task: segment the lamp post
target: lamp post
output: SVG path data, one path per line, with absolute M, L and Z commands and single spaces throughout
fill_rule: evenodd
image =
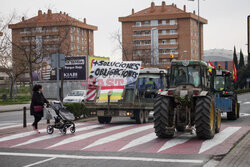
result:
M 201 62 L 201 53 L 200 38 L 200 0 L 196 0 L 198 1 L 198 49 L 199 59 Z M 193 0 L 187 0 L 190 1 L 195 1 Z

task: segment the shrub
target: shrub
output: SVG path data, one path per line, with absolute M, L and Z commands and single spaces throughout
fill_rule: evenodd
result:
M 86 114 L 86 110 L 83 104 L 81 103 L 67 103 L 63 105 L 68 109 L 66 110 L 68 110 L 73 113 L 76 118 L 80 118 L 81 116 Z
M 239 89 L 234 92 L 237 94 L 238 94 L 250 92 L 250 88 L 245 88 L 247 89 Z

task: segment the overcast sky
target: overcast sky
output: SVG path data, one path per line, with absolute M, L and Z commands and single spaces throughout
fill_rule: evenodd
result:
M 149 7 L 152 0 L 0 0 L 0 16 L 7 16 L 14 11 L 20 16 L 24 15 L 28 17 L 32 17 L 36 15 L 38 10 L 47 11 L 48 8 L 52 9 L 52 13 L 62 11 L 67 13 L 71 16 L 81 20 L 86 17 L 87 19 L 87 24 L 97 25 L 99 30 L 95 32 L 95 55 L 98 56 L 111 57 L 112 60 L 117 60 L 121 59 L 121 53 L 118 51 L 114 52 L 117 44 L 111 40 L 111 34 L 115 32 L 119 29 L 121 30 L 121 23 L 118 22 L 118 17 L 131 14 L 131 9 L 134 8 L 136 12 L 145 8 Z M 234 44 L 238 50 L 242 47 L 243 53 L 247 54 L 247 16 L 250 15 L 250 0 L 200 0 L 200 15 L 208 20 L 208 24 L 204 26 L 204 50 L 217 48 L 219 49 L 223 48 L 233 50 Z M 191 12 L 198 9 L 197 0 L 193 1 L 183 0 L 166 0 L 166 4 L 176 3 L 178 8 L 184 9 L 183 8 L 184 3 L 187 7 L 187 11 Z M 153 0 L 157 5 L 161 5 L 162 0 Z

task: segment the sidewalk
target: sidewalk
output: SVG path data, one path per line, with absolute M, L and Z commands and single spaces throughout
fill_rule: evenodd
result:
M 220 162 L 217 166 L 218 167 L 249 167 L 250 161 L 250 132 L 248 132 L 248 134 L 231 150 Z
M 18 111 L 23 110 L 23 106 L 24 108 L 25 106 L 28 111 L 30 107 L 30 104 L 17 104 L 13 105 L 6 105 L 0 106 L 0 112 L 5 112 L 14 111 Z

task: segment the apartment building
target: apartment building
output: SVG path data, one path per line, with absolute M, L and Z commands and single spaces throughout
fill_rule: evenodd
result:
M 158 53 L 158 62 L 157 66 L 165 67 L 165 68 L 169 67 L 170 61 L 173 59 L 182 60 L 187 59 L 191 59 L 195 60 L 199 59 L 198 41 L 198 17 L 193 10 L 193 14 L 186 11 L 186 6 L 183 7 L 183 9 L 180 9 L 174 4 L 167 5 L 164 0 L 160 6 L 156 6 L 154 2 L 152 2 L 150 7 L 137 12 L 132 9 L 132 13 L 125 17 L 119 17 L 119 20 L 122 24 L 122 33 L 123 55 L 123 60 L 137 60 L 142 61 L 144 66 L 152 66 L 152 53 L 155 52 L 152 44 L 152 33 L 155 29 L 159 32 L 154 34 L 154 36 L 157 35 L 158 43 L 156 48 Z M 203 61 L 203 24 L 207 24 L 207 20 L 201 17 L 199 18 L 200 26 L 200 40 L 201 58 Z
M 12 44 L 13 59 L 17 64 L 21 64 L 21 59 L 30 55 L 34 57 L 41 57 L 44 61 L 39 65 L 42 70 L 43 76 L 42 74 L 43 79 L 47 79 L 48 74 L 49 70 L 51 73 L 50 58 L 51 54 L 56 53 L 63 53 L 67 56 L 94 56 L 94 31 L 98 30 L 97 26 L 90 25 L 86 23 L 86 17 L 81 21 L 71 17 L 67 14 L 62 12 L 56 13 L 52 13 L 52 10 L 48 10 L 46 14 L 39 10 L 37 16 L 27 19 L 22 16 L 22 21 L 15 24 L 10 24 L 9 27 L 12 31 L 12 38 L 13 46 Z M 27 74 L 23 76 L 28 79 L 29 77 Z

